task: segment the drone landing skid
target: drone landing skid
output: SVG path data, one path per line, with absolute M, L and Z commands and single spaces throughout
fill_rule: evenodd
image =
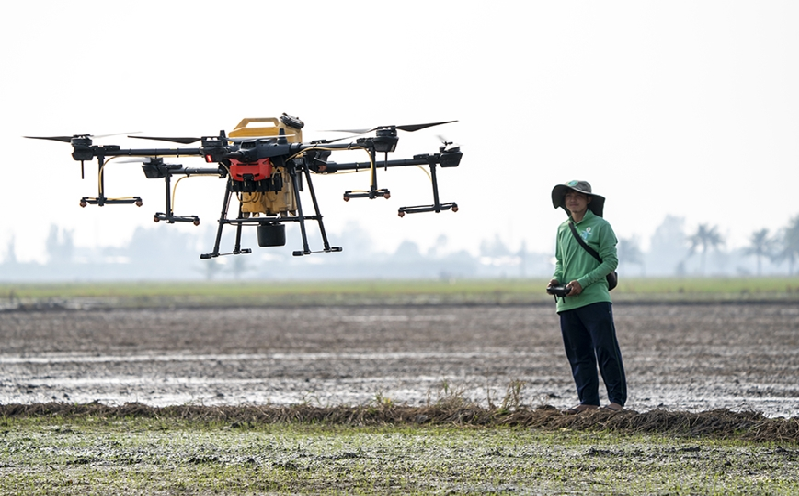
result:
M 80 201 L 80 206 L 84 207 L 88 204 L 95 204 L 99 206 L 102 206 L 106 204 L 135 204 L 140 207 L 143 205 L 143 201 L 141 197 L 123 198 L 87 197 L 82 197 Z
M 368 198 L 373 199 L 378 197 L 382 197 L 386 199 L 389 199 L 391 195 L 390 191 L 386 189 L 377 190 L 360 192 L 346 191 L 343 196 L 344 201 L 348 202 L 350 198 Z
M 248 248 L 244 248 L 237 251 L 225 253 L 207 253 L 199 255 L 201 260 L 210 259 L 215 258 L 220 256 L 229 255 L 248 254 L 252 253 L 252 249 Z
M 318 251 L 293 251 L 292 254 L 294 257 L 299 256 L 308 255 L 316 253 L 333 253 L 342 252 L 342 247 L 330 247 L 330 248 Z
M 165 222 L 172 223 L 181 222 L 192 223 L 196 226 L 200 225 L 200 218 L 197 216 L 176 216 L 159 212 L 154 215 L 154 222 L 167 221 Z
M 450 210 L 457 213 L 458 209 L 457 203 L 452 203 L 444 203 L 436 205 L 424 205 L 404 207 L 399 208 L 398 213 L 398 217 L 403 217 L 407 214 L 430 212 L 434 212 L 439 213 L 443 210 Z

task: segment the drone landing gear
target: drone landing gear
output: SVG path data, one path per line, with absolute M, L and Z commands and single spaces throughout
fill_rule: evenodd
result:
M 197 216 L 176 216 L 159 212 L 154 215 L 154 222 L 165 221 L 169 223 L 191 222 L 196 226 L 200 226 L 200 218 Z
M 432 205 L 425 205 L 402 207 L 398 209 L 398 216 L 403 217 L 407 214 L 430 212 L 434 212 L 438 213 L 443 210 L 450 210 L 454 212 L 458 212 L 458 207 L 456 203 L 444 203 Z
M 382 197 L 386 199 L 389 199 L 391 195 L 390 191 L 387 189 L 381 189 L 379 190 L 373 190 L 366 192 L 367 191 L 360 192 L 346 191 L 343 196 L 344 201 L 347 202 L 352 198 L 368 198 L 373 199 L 378 197 Z
M 261 222 L 257 228 L 257 237 L 259 247 L 276 247 L 285 246 L 286 242 L 285 225 L 277 222 Z M 292 252 L 293 256 L 302 256 L 306 254 L 317 253 L 321 253 L 342 252 L 342 247 L 327 247 L 326 249 L 314 252 L 309 250 L 307 253 L 304 251 L 296 251 Z
M 121 198 L 107 198 L 102 196 L 100 197 L 82 197 L 80 201 L 80 206 L 85 208 L 89 204 L 95 204 L 99 206 L 102 206 L 106 204 L 134 204 L 139 207 L 143 206 L 143 201 L 141 197 Z
M 312 254 L 317 253 L 333 253 L 342 252 L 342 247 L 330 247 L 323 250 L 315 251 L 306 251 L 308 252 L 300 251 L 293 251 L 291 256 L 300 256 Z
M 325 227 L 323 222 L 309 168 L 305 162 L 300 167 L 307 184 L 314 209 L 315 215 L 306 219 L 316 220 L 318 224 L 319 229 L 323 242 L 324 250 L 314 252 L 310 250 L 305 227 L 305 218 L 299 193 L 299 179 L 294 168 L 289 169 L 295 196 L 297 198 L 298 218 L 300 226 L 303 243 L 303 250 L 291 252 L 293 256 L 301 256 L 316 253 L 327 253 L 342 252 L 342 247 L 331 247 L 328 241 Z
M 223 229 L 226 224 L 235 224 L 237 229 L 235 246 L 232 254 L 251 253 L 250 249 L 240 249 L 241 233 L 243 225 L 256 226 L 257 230 L 258 245 L 262 247 L 275 247 L 286 246 L 285 222 L 299 222 L 303 244 L 303 250 L 292 252 L 292 256 L 301 256 L 316 253 L 325 253 L 342 252 L 342 247 L 330 247 L 308 167 L 304 165 L 300 169 L 304 175 L 313 204 L 315 215 L 311 216 L 305 216 L 300 198 L 300 178 L 297 173 L 295 166 L 289 166 L 290 186 L 296 199 L 297 215 L 288 216 L 284 215 L 265 218 L 257 218 L 243 217 L 242 205 L 240 204 L 237 219 L 228 219 L 227 216 L 232 193 L 232 179 L 228 179 L 213 252 L 199 255 L 201 259 L 209 259 L 228 254 L 219 252 Z M 313 220 L 317 221 L 324 245 L 324 249 L 320 251 L 310 251 L 305 224 L 305 220 Z
M 201 254 L 200 257 L 202 260 L 215 258 L 219 256 L 227 255 L 248 254 L 252 253 L 252 250 L 249 248 L 244 248 L 237 252 L 221 253 L 214 254 L 210 253 Z
M 177 216 L 173 214 L 171 182 L 171 178 L 174 170 L 180 168 L 180 165 L 164 165 L 162 159 L 158 162 L 151 158 L 150 163 L 145 164 L 143 167 L 146 176 L 152 178 L 164 178 L 165 182 L 165 201 L 166 213 L 158 212 L 154 214 L 154 222 L 165 221 L 169 223 L 185 223 L 190 222 L 197 226 L 201 225 L 199 216 Z M 157 165 L 161 169 L 156 169 Z
M 399 208 L 398 212 L 398 216 L 402 218 L 407 214 L 417 213 L 432 212 L 440 213 L 443 210 L 450 210 L 453 212 L 458 212 L 458 206 L 455 202 L 447 203 L 441 203 L 439 197 L 436 168 L 436 164 L 434 160 L 430 160 L 429 163 L 430 176 L 432 185 L 434 203 L 430 205 L 423 205 L 404 207 Z
M 370 140 L 372 143 L 369 149 L 370 157 L 370 174 L 371 178 L 369 191 L 345 191 L 343 198 L 345 202 L 349 202 L 350 198 L 367 198 L 372 199 L 380 197 L 388 199 L 392 196 L 388 189 L 377 189 L 377 168 L 375 165 L 376 155 L 376 151 L 385 152 L 385 156 L 384 163 L 387 164 L 387 153 L 393 151 L 397 141 L 396 134 L 396 129 L 392 130 L 386 130 L 378 131 L 378 139 Z M 384 137 L 388 136 L 387 141 L 383 142 L 381 136 Z

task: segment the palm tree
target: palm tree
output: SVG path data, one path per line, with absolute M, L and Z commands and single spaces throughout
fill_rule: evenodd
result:
M 789 275 L 793 275 L 796 261 L 799 260 L 799 214 L 790 221 L 789 226 L 782 230 L 777 242 L 778 246 L 772 258 L 775 262 L 780 263 L 787 260 L 789 264 Z
M 744 249 L 744 255 L 755 256 L 757 260 L 757 275 L 761 276 L 761 265 L 763 257 L 767 257 L 771 258 L 773 255 L 775 242 L 771 237 L 768 229 L 764 228 L 752 233 L 749 239 L 750 245 Z
M 706 253 L 711 249 L 716 249 L 723 244 L 723 239 L 719 233 L 716 226 L 709 226 L 706 224 L 699 224 L 697 231 L 688 238 L 691 244 L 689 250 L 690 255 L 694 254 L 701 247 L 700 271 L 704 276 Z

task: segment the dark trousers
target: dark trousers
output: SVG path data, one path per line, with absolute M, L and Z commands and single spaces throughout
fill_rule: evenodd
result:
M 624 405 L 627 398 L 627 388 L 621 353 L 616 335 L 610 302 L 599 302 L 575 309 L 560 312 L 560 322 L 566 353 L 577 388 L 578 397 L 581 404 L 599 405 L 599 378 L 597 372 L 597 363 L 608 393 L 609 401 Z

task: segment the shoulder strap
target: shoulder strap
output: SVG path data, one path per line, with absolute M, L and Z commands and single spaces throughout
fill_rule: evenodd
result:
M 577 232 L 573 222 L 569 222 L 568 224 L 571 231 L 577 241 L 592 257 L 596 259 L 602 264 L 602 260 L 599 254 L 592 248 L 585 243 L 585 242 Z

